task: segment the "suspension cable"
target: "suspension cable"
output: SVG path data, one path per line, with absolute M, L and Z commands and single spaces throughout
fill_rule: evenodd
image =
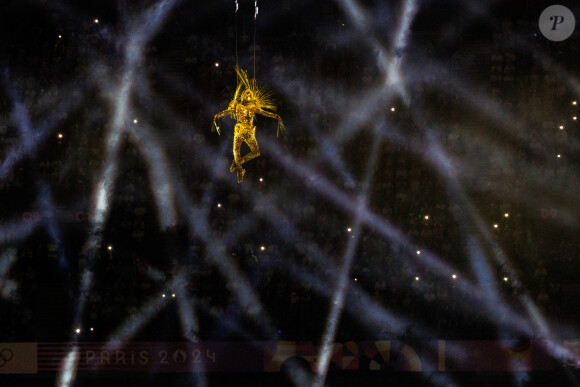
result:
M 255 0 L 255 5 L 254 24 L 254 30 L 253 57 L 253 77 L 255 80 L 256 58 L 256 28 L 258 11 L 258 4 L 257 0 Z
M 239 7 L 238 0 L 235 0 L 235 47 L 236 61 L 236 65 L 237 67 L 239 63 L 238 62 L 238 11 Z

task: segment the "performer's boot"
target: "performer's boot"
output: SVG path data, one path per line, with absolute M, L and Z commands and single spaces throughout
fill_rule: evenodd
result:
M 243 179 L 245 173 L 245 170 L 241 168 L 237 170 L 237 179 L 238 183 L 240 183 L 244 180 Z

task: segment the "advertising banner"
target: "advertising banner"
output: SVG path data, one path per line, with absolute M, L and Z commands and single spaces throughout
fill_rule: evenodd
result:
M 263 343 L 211 342 L 196 343 L 190 342 L 136 342 L 122 343 L 118 342 L 98 343 L 79 342 L 74 344 L 66 343 L 39 343 L 38 354 L 39 371 L 58 371 L 70 354 L 75 351 L 75 363 L 77 371 L 153 372 L 168 373 L 179 372 L 263 372 Z
M 70 366 L 77 372 L 183 373 L 200 372 L 279 372 L 290 364 L 299 364 L 306 369 L 316 371 L 321 354 L 319 346 L 310 341 L 281 341 L 277 342 L 79 342 L 67 343 L 0 343 L 0 374 L 33 374 L 41 372 L 58 372 Z M 393 340 L 336 342 L 330 348 L 330 358 L 329 371 L 404 372 L 518 372 L 551 371 L 563 365 L 579 369 L 580 340 L 568 340 L 561 345 L 543 340 L 522 339 L 514 341 L 490 340 Z M 555 360 L 553 352 L 566 353 L 565 360 Z

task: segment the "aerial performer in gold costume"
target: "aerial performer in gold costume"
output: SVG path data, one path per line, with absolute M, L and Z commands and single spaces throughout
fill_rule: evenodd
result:
M 218 123 L 218 119 L 228 115 L 237 121 L 234 129 L 233 150 L 234 159 L 230 167 L 230 172 L 237 171 L 237 179 L 238 183 L 242 183 L 245 172 L 241 164 L 260 156 L 260 151 L 255 135 L 256 128 L 253 122 L 256 114 L 258 114 L 278 120 L 278 134 L 285 129 L 281 118 L 278 114 L 271 112 L 277 110 L 272 100 L 271 95 L 258 85 L 255 79 L 249 80 L 245 71 L 236 66 L 235 68 L 238 80 L 237 87 L 234 96 L 227 109 L 215 115 L 212 129 L 216 130 L 221 135 Z M 250 147 L 250 152 L 242 157 L 240 151 L 243 141 Z

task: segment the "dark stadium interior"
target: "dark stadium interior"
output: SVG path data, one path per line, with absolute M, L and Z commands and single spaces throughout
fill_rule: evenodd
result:
M 91 386 L 109 384 L 170 386 L 277 385 L 547 386 L 580 384 L 580 240 L 577 235 L 580 216 L 579 51 L 578 25 L 564 40 L 553 40 L 540 28 L 542 11 L 556 3 L 538 0 L 496 1 L 412 0 L 258 1 L 257 16 L 254 1 L 134 0 L 86 2 L 67 0 L 2 0 L 0 9 L 0 377 L 13 385 Z M 117 343 L 212 343 L 203 348 L 222 348 L 221 344 L 259 343 L 262 356 L 276 343 L 312 343 L 312 353 L 298 354 L 271 373 L 264 359 L 265 371 L 240 370 L 251 358 L 212 373 L 211 367 L 184 372 L 73 369 L 70 381 L 65 354 L 54 364 L 39 362 L 33 374 L 6 371 L 13 357 L 2 351 L 13 343 L 34 343 L 39 353 L 55 343 L 71 348 L 97 342 L 111 354 Z M 235 120 L 221 118 L 221 135 L 211 130 L 213 116 L 226 108 L 236 90 L 236 63 L 271 91 L 287 132 L 277 136 L 275 120 L 260 116 L 255 122 L 261 156 L 247 163 L 242 184 L 229 170 Z M 504 353 L 524 354 L 521 361 L 489 363 L 489 372 L 469 365 L 481 343 L 499 343 Z M 368 343 L 389 343 L 391 355 L 372 372 L 376 359 L 362 351 Z M 358 368 L 337 365 L 332 343 L 352 352 Z M 413 361 L 396 360 L 396 347 L 406 357 L 412 349 L 424 372 L 407 372 Z M 580 21 L 580 5 L 560 0 L 560 4 Z M 426 360 L 432 351 L 445 361 L 431 367 Z M 78 364 L 100 358 L 88 348 Z M 552 32 L 570 20 L 554 18 Z

